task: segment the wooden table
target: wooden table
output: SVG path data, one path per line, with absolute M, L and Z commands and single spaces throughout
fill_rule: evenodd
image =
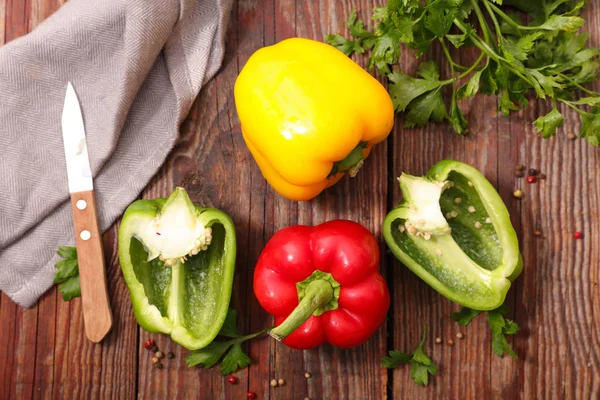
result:
M 257 48 L 297 35 L 321 40 L 329 32 L 345 31 L 342 21 L 354 7 L 367 14 L 378 1 L 295 0 L 240 0 L 234 7 L 229 28 L 226 56 L 221 71 L 203 90 L 181 130 L 181 139 L 166 163 L 142 194 L 147 198 L 167 196 L 175 185 L 184 185 L 196 202 L 217 206 L 233 216 L 238 232 L 238 259 L 232 304 L 238 311 L 244 333 L 270 326 L 271 320 L 254 299 L 251 281 L 254 265 L 265 242 L 279 229 L 292 224 L 315 224 L 338 217 L 359 221 L 379 236 L 382 255 L 381 269 L 389 284 L 393 298 L 387 322 L 365 345 L 351 350 L 337 350 L 327 345 L 312 351 L 294 351 L 266 337 L 251 343 L 248 349 L 254 364 L 236 374 L 240 383 L 231 386 L 216 370 L 188 369 L 182 360 L 186 352 L 163 336 L 147 333 L 137 326 L 116 256 L 116 225 L 104 235 L 110 294 L 116 324 L 102 345 L 93 345 L 84 338 L 80 299 L 65 303 L 54 288 L 46 293 L 36 306 L 23 310 L 3 294 L 0 303 L 0 399 L 85 398 L 244 399 L 248 390 L 256 392 L 259 399 L 377 399 L 566 398 L 597 399 L 600 395 L 600 245 L 600 151 L 587 145 L 584 140 L 567 140 L 566 133 L 577 129 L 574 112 L 563 108 L 568 121 L 555 139 L 540 140 L 531 124 L 535 117 L 550 110 L 548 104 L 531 99 L 530 107 L 508 118 L 496 114 L 496 98 L 478 97 L 465 104 L 472 135 L 457 137 L 447 126 L 429 125 L 422 129 L 403 129 L 400 120 L 388 141 L 378 146 L 356 179 L 347 178 L 311 202 L 290 202 L 277 195 L 266 183 L 243 142 L 233 100 L 233 85 L 240 68 Z M 459 307 L 444 299 L 387 253 L 379 231 L 386 212 L 400 200 L 396 177 L 403 171 L 421 175 L 438 160 L 449 158 L 460 159 L 481 169 L 505 199 L 521 242 L 526 268 L 509 293 L 510 315 L 522 328 L 511 342 L 519 358 L 497 358 L 490 349 L 490 334 L 484 317 L 477 318 L 468 328 L 459 327 L 448 318 Z M 0 0 L 0 44 L 27 33 L 59 7 L 62 0 Z M 438 374 L 425 389 L 412 383 L 407 367 L 388 371 L 378 364 L 387 349 L 413 350 L 426 324 L 428 331 L 426 349 L 438 366 Z M 152 368 L 151 357 L 141 344 L 152 336 L 162 349 L 177 354 L 161 371 Z M 592 0 L 585 15 L 593 44 L 600 47 L 600 1 Z M 518 162 L 546 173 L 548 179 L 531 185 L 514 176 L 514 167 Z M 417 66 L 414 57 L 404 53 L 401 65 L 409 71 Z M 268 385 L 272 378 L 284 378 L 287 385 L 273 389 Z M 515 188 L 522 188 L 525 197 L 518 201 L 510 195 Z M 435 338 L 454 339 L 455 345 L 435 344 Z M 574 240 L 573 231 L 584 232 L 583 240 Z M 456 333 L 464 332 L 464 340 L 456 340 Z M 309 380 L 304 377 L 305 370 L 313 375 Z

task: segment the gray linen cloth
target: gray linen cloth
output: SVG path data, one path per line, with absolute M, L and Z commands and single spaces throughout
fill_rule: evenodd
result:
M 0 48 L 0 289 L 22 306 L 29 307 L 52 285 L 57 248 L 62 245 L 74 245 L 74 237 L 60 122 L 67 81 L 72 81 L 80 101 L 84 118 L 101 228 L 104 232 L 119 218 L 126 207 L 135 199 L 157 171 L 174 145 L 180 126 L 201 88 L 219 69 L 224 53 L 224 39 L 232 0 L 71 0 L 31 33 Z

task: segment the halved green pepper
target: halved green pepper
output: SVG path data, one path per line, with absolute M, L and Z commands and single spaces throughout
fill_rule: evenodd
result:
M 495 189 L 479 171 L 468 165 L 454 160 L 447 160 L 436 163 L 424 178 L 402 174 L 399 179 L 403 197 L 401 204 L 387 215 L 382 228 L 385 241 L 393 253 L 400 261 L 441 294 L 452 301 L 474 310 L 492 310 L 502 305 L 511 283 L 521 272 L 523 264 L 517 237 L 505 205 Z
M 211 343 L 218 333 L 226 318 L 232 290 L 236 253 L 236 239 L 234 226 L 230 218 L 218 209 L 201 207 L 193 204 L 185 190 L 177 187 L 168 199 L 142 200 L 136 201 L 127 208 L 120 226 L 118 236 L 120 265 L 130 293 L 133 308 L 138 324 L 148 331 L 170 334 L 172 340 L 191 350 L 201 349 Z

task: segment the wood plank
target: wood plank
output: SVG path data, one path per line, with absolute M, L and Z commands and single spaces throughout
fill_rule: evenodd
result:
M 228 206 L 225 209 L 227 199 L 243 198 L 239 193 L 234 196 L 226 191 L 235 189 L 236 184 L 230 184 L 230 175 L 224 172 L 223 165 L 233 163 L 234 152 L 228 135 L 220 129 L 220 120 L 222 111 L 227 112 L 218 102 L 220 89 L 216 80 L 212 79 L 203 89 L 181 129 L 181 135 L 175 148 L 155 178 L 142 194 L 144 198 L 167 197 L 176 185 L 181 185 L 186 189 L 195 203 L 220 208 L 232 216 L 236 225 L 240 222 L 233 214 L 235 210 Z M 165 369 L 161 370 L 154 369 L 151 362 L 151 354 L 140 346 L 139 355 L 138 396 L 142 398 L 148 397 L 169 399 L 174 397 L 187 398 L 224 398 L 226 380 L 220 376 L 218 369 L 208 370 L 200 368 L 188 368 L 183 359 L 189 352 L 181 346 L 172 343 L 166 335 L 149 334 L 140 328 L 140 344 L 151 337 L 161 349 L 174 352 L 176 356 L 174 360 L 164 362 Z M 225 123 L 227 117 L 223 114 Z
M 33 398 L 38 399 L 50 399 L 52 395 L 54 379 L 54 366 L 56 362 L 55 354 L 57 315 L 57 289 L 53 288 L 46 293 L 40 300 L 38 304 L 37 338 L 36 342 L 35 355 L 34 387 Z
M 17 312 L 18 306 L 10 300 L 10 298 L 3 292 L 0 297 L 0 320 L 7 322 L 0 324 L 0 360 L 4 360 L 0 365 L 0 398 L 10 398 L 11 393 L 14 389 L 14 380 L 13 375 L 15 372 L 15 342 L 17 318 Z
M 5 42 L 5 36 L 6 14 L 6 0 L 0 0 L 0 46 L 4 44 Z
M 19 37 L 24 35 L 29 32 L 29 24 L 32 0 L 5 0 L 6 4 L 5 33 L 5 42 L 8 42 Z
M 270 391 L 273 398 L 301 398 L 305 396 L 317 398 L 382 398 L 386 397 L 387 372 L 378 364 L 386 349 L 385 325 L 366 344 L 350 350 L 338 350 L 328 345 L 312 350 L 301 352 L 290 349 L 279 343 L 275 344 L 275 353 L 271 361 L 275 366 L 276 374 L 284 378 L 288 384 Z M 381 144 L 375 149 L 356 179 L 347 178 L 311 201 L 298 203 L 285 200 L 269 189 L 269 197 L 273 198 L 273 211 L 267 209 L 267 216 L 273 220 L 272 233 L 288 225 L 299 224 L 315 225 L 338 217 L 359 221 L 378 236 L 387 204 L 387 181 L 386 144 Z M 276 42 L 291 36 L 307 37 L 322 41 L 326 34 L 340 30 L 340 23 L 353 7 L 372 9 L 376 3 L 372 1 L 363 1 L 352 4 L 331 1 L 297 2 L 276 2 L 275 27 Z M 303 375 L 306 370 L 312 373 L 312 378 L 307 380 Z M 291 14 L 295 7 L 295 17 Z M 385 262 L 382 268 L 385 274 Z M 383 241 L 380 245 L 383 252 Z
M 118 259 L 117 241 L 118 227 L 118 222 L 103 235 L 103 244 L 105 251 L 105 256 L 108 290 L 114 323 L 112 329 L 100 345 L 96 345 L 100 350 L 100 357 L 94 360 L 94 366 L 98 372 L 97 391 L 98 398 L 117 399 L 134 399 L 137 394 L 136 387 L 138 368 L 138 357 L 137 349 L 141 347 L 138 338 L 138 326 L 134 316 L 128 290 L 122 274 Z

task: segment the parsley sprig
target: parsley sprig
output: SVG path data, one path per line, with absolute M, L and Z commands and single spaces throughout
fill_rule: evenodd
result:
M 244 352 L 242 348 L 242 343 L 261 335 L 271 328 L 268 328 L 252 334 L 243 336 L 238 330 L 236 322 L 236 310 L 230 309 L 227 315 L 224 323 L 219 333 L 219 336 L 230 338 L 229 340 L 223 341 L 214 341 L 204 348 L 190 353 L 186 356 L 185 361 L 190 368 L 198 365 L 205 368 L 213 368 L 220 360 L 220 371 L 222 375 L 227 375 L 246 367 L 253 361 Z
M 63 301 L 68 301 L 81 296 L 80 280 L 79 276 L 77 255 L 77 251 L 75 247 L 65 246 L 60 246 L 57 253 L 62 259 L 55 264 L 56 270 L 53 283 L 59 284 L 58 290 L 62 295 Z
M 492 335 L 491 345 L 494 352 L 498 357 L 502 357 L 504 354 L 508 354 L 512 357 L 517 357 L 507 340 L 505 335 L 512 335 L 518 332 L 520 328 L 517 323 L 503 316 L 509 312 L 508 306 L 503 305 L 496 309 L 487 312 L 487 319 Z M 476 317 L 481 313 L 478 311 L 463 307 L 460 311 L 452 314 L 451 319 L 462 326 L 467 326 Z
M 389 369 L 396 368 L 402 365 L 411 364 L 411 368 L 410 373 L 411 377 L 415 383 L 422 386 L 427 386 L 429 379 L 429 375 L 436 376 L 437 370 L 431 359 L 426 355 L 423 348 L 426 337 L 426 327 L 425 329 L 421 341 L 413 353 L 406 353 L 396 350 L 389 351 L 388 355 L 382 359 L 381 363 L 384 367 Z
M 587 35 L 577 33 L 585 21 L 578 15 L 586 2 L 579 0 L 436 0 L 388 0 L 387 5 L 374 9 L 372 18 L 377 22 L 374 30 L 368 30 L 354 9 L 345 22 L 352 39 L 336 34 L 327 35 L 327 41 L 348 55 L 370 51 L 367 67 L 375 69 L 388 77 L 388 88 L 396 110 L 405 113 L 405 127 L 421 126 L 430 121 L 448 121 L 459 135 L 468 131 L 468 123 L 458 104 L 459 100 L 472 97 L 479 92 L 499 96 L 498 108 L 505 116 L 526 106 L 528 92 L 534 92 L 540 98 L 549 100 L 553 106 L 551 111 L 535 120 L 534 127 L 545 138 L 554 136 L 565 120 L 556 103 L 562 103 L 576 111 L 581 119 L 580 135 L 593 145 L 600 146 L 600 93 L 584 87 L 598 78 L 598 50 L 587 46 Z M 427 53 L 435 42 L 440 46 L 450 68 L 450 75 L 447 80 L 440 77 L 439 66 L 435 61 L 425 61 L 419 66 L 416 77 L 411 77 L 399 70 L 398 63 L 402 46 L 416 50 L 417 57 Z M 476 47 L 480 55 L 470 67 L 459 64 L 451 55 L 451 48 Z M 451 94 L 449 107 L 444 101 L 441 89 L 450 85 Z M 523 15 L 529 20 L 528 25 L 521 22 Z

